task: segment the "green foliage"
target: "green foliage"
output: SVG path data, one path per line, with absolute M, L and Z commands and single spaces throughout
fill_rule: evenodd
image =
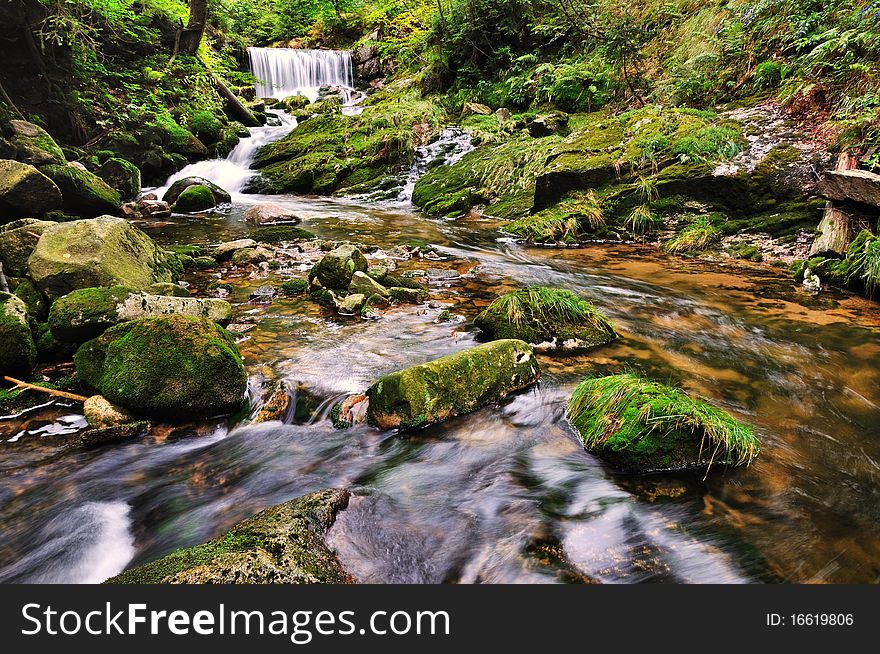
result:
M 835 275 L 851 286 L 864 289 L 868 296 L 874 296 L 880 285 L 880 237 L 874 235 L 866 230 L 862 230 L 848 247 L 846 258 L 837 264 L 834 271 Z
M 721 235 L 721 230 L 714 226 L 708 219 L 701 217 L 688 225 L 672 238 L 664 243 L 663 249 L 668 252 L 676 254 L 703 250 L 720 239 Z
M 508 323 L 516 327 L 534 323 L 589 325 L 597 329 L 613 332 L 613 327 L 606 317 L 589 302 L 566 290 L 535 286 L 500 296 L 490 304 L 486 311 L 500 315 Z

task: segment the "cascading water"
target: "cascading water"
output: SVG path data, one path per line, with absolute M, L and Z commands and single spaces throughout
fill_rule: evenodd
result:
M 445 128 L 436 140 L 426 145 L 416 149 L 414 162 L 407 174 L 403 188 L 396 198 L 397 202 L 411 202 L 416 182 L 432 168 L 441 165 L 452 165 L 474 149 L 470 135 L 461 128 Z
M 249 137 L 243 138 L 225 159 L 215 159 L 197 162 L 189 165 L 169 178 L 163 187 L 157 190 L 160 197 L 175 181 L 192 176 L 205 178 L 231 193 L 241 193 L 248 183 L 258 172 L 249 168 L 260 148 L 285 136 L 297 126 L 296 119 L 283 112 L 270 111 L 280 121 L 280 125 L 251 128 Z
M 283 99 L 290 96 L 299 95 L 307 97 L 311 102 L 317 100 L 321 86 L 334 86 L 340 89 L 344 107 L 360 99 L 354 88 L 354 79 L 351 53 L 347 51 L 283 48 L 259 48 L 253 47 L 248 49 L 251 71 L 258 80 L 256 87 L 257 97 Z

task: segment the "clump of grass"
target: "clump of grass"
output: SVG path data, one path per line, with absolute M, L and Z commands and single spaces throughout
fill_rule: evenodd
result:
M 660 221 L 659 217 L 653 212 L 648 204 L 642 204 L 635 207 L 626 217 L 624 221 L 625 226 L 634 236 L 643 236 L 657 227 Z
M 846 258 L 838 264 L 838 273 L 850 286 L 862 284 L 868 296 L 873 296 L 880 287 L 880 237 L 874 235 L 865 229 L 854 239 L 848 249 Z
M 601 198 L 592 189 L 563 199 L 558 205 L 535 214 L 515 221 L 505 227 L 505 231 L 532 241 L 540 242 L 555 241 L 574 243 L 581 232 L 586 231 L 594 232 L 607 224 Z
M 700 218 L 688 225 L 672 238 L 663 244 L 663 249 L 667 252 L 675 254 L 703 250 L 721 238 L 721 230 L 716 227 L 706 218 Z
M 735 419 L 724 411 L 702 400 L 691 397 L 682 390 L 647 380 L 632 372 L 598 378 L 586 378 L 574 391 L 567 406 L 566 417 L 579 433 L 585 448 L 618 455 L 651 456 L 670 456 L 683 440 L 699 438 L 697 461 L 707 463 L 719 462 L 730 465 L 748 464 L 759 455 L 760 445 L 751 428 Z
M 641 199 L 643 205 L 649 206 L 654 202 L 659 199 L 659 192 L 657 188 L 656 181 L 651 177 L 647 177 L 643 175 L 639 175 L 635 181 L 637 193 Z
M 566 290 L 537 286 L 533 286 L 500 296 L 490 304 L 487 310 L 501 315 L 512 325 L 521 326 L 529 322 L 536 321 L 548 323 L 579 324 L 587 324 L 599 329 L 614 329 L 609 320 L 588 301 Z

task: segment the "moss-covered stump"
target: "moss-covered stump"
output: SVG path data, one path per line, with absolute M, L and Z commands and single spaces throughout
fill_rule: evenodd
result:
M 26 305 L 21 299 L 9 293 L 0 292 L 0 374 L 29 374 L 35 365 L 36 357 L 36 349 L 29 326 Z
M 96 175 L 86 170 L 69 165 L 51 165 L 41 166 L 41 171 L 53 181 L 61 191 L 63 198 L 63 207 L 65 211 L 78 215 L 91 216 L 103 214 L 114 214 L 119 211 L 122 200 L 121 194 Z
M 58 164 L 63 165 L 67 162 L 61 149 L 50 135 L 42 128 L 32 123 L 22 120 L 10 120 L 9 125 L 12 135 L 10 140 L 17 151 L 15 158 L 19 161 L 35 166 L 41 166 L 47 164 Z
M 88 385 L 98 391 L 111 402 L 142 415 L 176 419 L 202 418 L 235 412 L 244 404 L 247 379 L 238 350 L 231 335 L 209 319 L 175 315 L 125 322 L 110 328 L 99 337 L 83 344 L 74 357 L 77 372 Z
M 206 318 L 223 326 L 228 325 L 232 317 L 232 306 L 224 300 L 186 297 L 163 296 L 133 291 L 121 286 L 80 289 L 58 299 L 52 304 L 48 318 L 48 323 L 53 336 L 59 341 L 78 343 L 97 337 L 110 327 L 128 321 L 174 314 Z
M 45 229 L 57 223 L 54 222 L 25 218 L 0 226 L 0 261 L 3 265 L 4 273 L 9 276 L 22 277 L 27 274 L 27 261 L 36 246 L 38 240 Z
M 348 289 L 355 272 L 366 272 L 369 263 L 359 249 L 352 245 L 342 245 L 328 253 L 314 265 L 309 274 L 310 281 L 317 280 L 324 288 L 343 291 Z
M 199 177 L 186 177 L 173 183 L 163 196 L 162 200 L 170 205 L 174 205 L 185 190 L 192 186 L 203 186 L 209 188 L 214 196 L 215 204 L 222 204 L 231 202 L 231 197 L 229 193 L 209 180 Z
M 116 157 L 112 157 L 103 162 L 97 171 L 97 175 L 112 188 L 119 192 L 123 200 L 128 200 L 138 196 L 141 189 L 141 174 L 139 169 L 129 161 Z
M 367 422 L 382 429 L 404 429 L 437 423 L 450 417 L 470 412 L 486 404 L 499 401 L 508 394 L 532 384 L 541 376 L 538 363 L 530 347 L 521 340 L 508 339 L 496 341 L 478 346 L 384 376 L 373 383 L 366 393 L 368 399 Z
M 566 290 L 543 287 L 530 287 L 500 296 L 475 318 L 474 323 L 488 339 L 502 339 L 517 338 L 542 349 L 561 350 L 573 350 L 597 347 L 613 341 L 618 337 L 611 322 L 588 301 Z
M 209 210 L 217 204 L 214 194 L 211 189 L 206 186 L 198 184 L 194 184 L 183 190 L 175 202 L 172 206 L 172 210 L 182 213 L 192 213 Z
M 705 469 L 713 465 L 733 466 L 750 463 L 759 454 L 760 445 L 751 428 L 737 421 L 724 411 L 702 400 L 692 398 L 683 391 L 627 373 L 598 378 L 587 378 L 574 390 L 567 407 L 567 417 L 587 449 L 621 470 L 633 473 L 695 469 Z
M 122 573 L 104 582 L 115 584 L 174 583 L 239 583 L 346 584 L 355 582 L 325 542 L 326 533 L 336 520 L 338 513 L 347 507 L 350 495 L 346 490 L 330 489 L 313 493 L 266 509 L 235 526 L 223 535 L 199 546 L 177 550 L 162 558 Z
M 52 300 L 81 288 L 121 285 L 137 291 L 157 282 L 175 281 L 181 272 L 176 255 L 162 250 L 144 233 L 122 218 L 103 216 L 96 218 L 56 224 L 45 229 L 28 261 L 29 274 L 40 289 Z
M 62 206 L 62 194 L 57 185 L 48 177 L 32 166 L 12 160 L 0 160 L 0 223 L 24 217 L 36 217 Z

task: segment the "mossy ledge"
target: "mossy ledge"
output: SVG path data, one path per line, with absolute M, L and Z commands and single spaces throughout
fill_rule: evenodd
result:
M 579 435 L 584 447 L 617 468 L 634 473 L 696 469 L 708 469 L 714 464 L 732 466 L 748 464 L 758 456 L 761 447 L 752 429 L 706 401 L 693 398 L 681 390 L 645 379 L 632 372 L 604 377 L 584 379 L 573 392 L 567 407 L 566 417 Z
M 316 492 L 266 509 L 233 527 L 220 537 L 195 547 L 179 549 L 159 559 L 124 572 L 105 581 L 109 584 L 156 584 L 160 583 L 197 584 L 215 583 L 256 584 L 282 583 L 289 584 L 349 584 L 355 582 L 325 542 L 325 534 L 335 521 L 339 512 L 348 506 L 350 492 L 340 489 L 329 489 Z

